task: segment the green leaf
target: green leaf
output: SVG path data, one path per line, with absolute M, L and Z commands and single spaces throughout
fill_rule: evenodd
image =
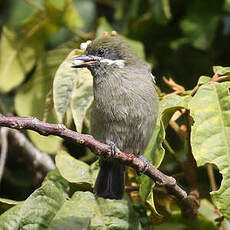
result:
M 199 213 L 205 217 L 206 218 L 213 222 L 213 224 L 217 224 L 216 223 L 215 219 L 219 217 L 217 213 L 215 211 L 215 206 L 209 201 L 205 199 L 202 199 L 200 203 Z
M 93 101 L 93 79 L 91 74 L 89 70 L 85 69 L 79 69 L 76 76 L 77 80 L 77 84 L 75 89 L 72 94 L 71 99 L 71 109 L 75 125 L 78 132 L 82 131 L 83 122 L 87 112 Z
M 165 138 L 165 132 L 163 124 L 161 120 L 159 118 L 158 120 L 156 126 L 154 130 L 153 135 L 145 151 L 144 156 L 157 168 L 159 167 L 163 159 L 164 155 L 164 149 L 162 146 L 163 141 Z
M 160 102 L 160 109 L 159 114 L 162 114 L 164 110 L 166 110 L 168 108 L 176 106 L 183 100 L 183 97 L 182 97 L 178 95 L 170 95 L 168 96 L 163 98 Z
M 230 76 L 230 67 L 215 66 L 213 66 L 213 72 L 216 74 L 221 76 L 224 75 Z
M 21 209 L 22 203 L 11 208 L 7 211 L 3 213 L 0 217 L 0 229 L 9 230 L 19 229 L 20 216 L 19 214 Z
M 66 200 L 62 207 L 58 211 L 56 214 L 49 227 L 48 230 L 62 230 L 66 229 L 71 230 L 81 229 L 85 230 L 89 229 L 89 225 L 92 221 L 91 218 L 93 218 L 93 212 L 91 203 L 91 199 L 94 200 L 93 196 L 90 193 L 86 192 L 82 193 L 78 192 L 76 192 L 72 197 L 70 200 Z M 81 193 L 84 197 L 79 196 Z
M 11 199 L 0 198 L 0 214 L 1 214 L 10 208 L 22 202 L 19 201 L 11 200 L 9 200 Z
M 164 157 L 164 153 L 165 153 L 164 149 L 162 146 L 163 141 L 165 137 L 165 132 L 162 121 L 158 119 L 153 135 L 145 151 L 144 155 L 149 161 L 151 163 L 157 168 L 159 167 Z M 139 193 L 143 201 L 146 201 L 154 211 L 158 216 L 158 213 L 155 208 L 152 191 L 155 184 L 151 178 L 150 178 L 145 175 L 141 175 L 140 180 L 141 181 L 140 186 Z
M 58 68 L 54 78 L 53 87 L 53 96 L 55 112 L 56 112 L 59 124 L 60 123 L 64 123 L 64 120 L 68 105 L 69 105 L 72 93 L 76 86 L 75 86 L 77 78 L 76 76 L 78 71 L 74 68 L 71 68 L 72 63 L 71 65 L 70 59 L 76 55 L 74 50 L 70 52 L 70 53 L 67 57 Z
M 159 167 L 164 157 L 165 152 L 162 144 L 165 138 L 165 131 L 168 125 L 169 121 L 175 112 L 180 109 L 188 107 L 188 103 L 192 98 L 189 96 L 184 96 L 173 95 L 166 97 L 160 101 L 160 105 L 159 112 L 160 115 L 158 120 L 152 137 L 145 151 L 144 155 L 151 163 L 155 165 L 155 167 Z M 140 178 L 141 183 L 140 184 L 140 188 L 139 192 L 141 197 L 143 201 L 145 201 L 149 204 L 153 211 L 155 215 L 159 215 L 155 207 L 153 199 L 153 192 L 154 182 L 148 177 L 143 174 Z
M 207 76 L 200 76 L 197 84 L 200 85 L 202 85 L 206 83 L 210 82 L 211 78 Z
M 48 173 L 45 178 L 43 182 L 43 184 L 47 182 L 48 181 L 54 183 L 56 187 L 60 190 L 65 198 L 68 198 L 70 189 L 69 182 L 63 177 L 62 176 L 57 168 L 49 172 Z
M 140 224 L 138 220 L 135 215 L 134 211 L 131 206 L 130 202 L 126 200 L 112 200 L 99 198 L 95 200 L 95 196 L 89 192 L 83 192 L 79 191 L 74 193 L 74 194 L 69 201 L 67 200 L 55 217 L 52 222 L 49 229 L 51 230 L 62 229 L 100 229 L 119 229 L 123 230 L 128 229 L 133 229 L 135 230 L 140 229 Z M 78 228 L 76 227 L 81 226 Z
M 0 91 L 7 92 L 19 85 L 24 80 L 26 75 L 31 69 L 35 63 L 35 50 L 28 44 L 24 38 L 22 39 L 17 36 L 15 32 L 6 27 L 3 28 L 1 39 L 0 60 Z
M 125 199 L 121 200 L 112 200 L 100 198 L 96 199 L 93 193 L 76 191 L 71 198 L 65 199 L 63 198 L 62 194 L 52 182 L 47 181 L 38 189 L 22 204 L 17 205 L 10 209 L 0 216 L 0 229 L 9 230 L 18 229 L 61 230 L 66 229 L 70 230 L 81 229 L 118 229 L 125 230 L 127 229 L 140 230 L 141 228 L 139 221 L 136 216 L 131 204 L 129 200 Z
M 211 193 L 212 198 L 216 205 L 221 211 L 226 218 L 230 219 L 230 212 L 229 208 L 230 204 L 229 194 L 230 176 L 230 122 L 230 97 L 229 92 L 230 82 L 225 82 L 221 83 L 215 83 L 202 85 L 193 98 L 190 103 L 191 116 L 193 117 L 194 121 L 191 132 L 191 140 L 192 152 L 196 161 L 199 166 L 209 163 L 215 164 L 219 169 L 223 176 L 223 179 L 219 190 Z
M 90 170 L 90 166 L 85 163 L 74 158 L 68 154 L 64 152 L 57 154 L 55 159 L 56 165 L 60 173 L 67 181 L 71 183 L 75 183 L 77 185 L 82 188 L 83 187 L 87 189 L 92 188 L 93 184 L 92 175 Z
M 30 196 L 24 203 L 16 206 L 11 209 L 0 216 L 0 229 L 8 230 L 17 229 L 34 229 L 45 230 L 55 215 L 57 210 L 63 205 L 64 199 L 61 193 L 53 183 L 47 182 L 34 192 Z

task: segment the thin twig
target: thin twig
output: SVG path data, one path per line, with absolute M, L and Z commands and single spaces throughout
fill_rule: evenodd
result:
M 178 84 L 171 78 L 167 79 L 164 75 L 162 78 L 164 82 L 174 90 L 175 91 L 164 96 L 166 97 L 170 95 L 175 95 L 176 93 L 176 95 L 180 94 L 184 94 L 185 92 L 185 88 L 182 86 Z
M 4 170 L 6 160 L 7 156 L 8 146 L 8 139 L 7 141 L 8 129 L 3 127 L 0 130 L 1 147 L 0 164 L 0 184 L 1 182 Z
M 78 144 L 83 145 L 91 149 L 92 152 L 99 156 L 104 156 L 117 159 L 122 164 L 130 166 L 139 171 L 144 171 L 145 167 L 145 162 L 141 159 L 137 157 L 133 154 L 129 154 L 122 152 L 116 148 L 116 156 L 113 155 L 110 150 L 110 146 L 100 142 L 95 139 L 90 135 L 82 134 L 71 130 L 67 128 L 61 124 L 52 124 L 43 122 L 35 118 L 31 117 L 12 117 L 0 115 L 0 126 L 2 126 L 17 129 L 27 129 L 35 131 L 42 135 L 46 136 L 51 135 L 55 135 Z M 196 216 L 198 207 L 196 201 L 194 197 L 188 196 L 187 197 L 187 193 L 176 184 L 176 180 L 172 177 L 166 175 L 157 169 L 151 164 L 150 164 L 148 168 L 144 173 L 145 174 L 154 180 L 154 182 L 160 186 L 164 186 L 170 194 L 175 196 L 178 202 L 181 207 L 182 213 L 186 218 L 192 218 Z

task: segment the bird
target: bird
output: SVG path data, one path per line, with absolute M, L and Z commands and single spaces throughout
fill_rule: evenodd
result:
M 153 133 L 158 115 L 159 102 L 155 84 L 155 79 L 150 69 L 138 55 L 134 49 L 121 37 L 117 35 L 115 36 L 110 35 L 100 37 L 83 45 L 85 49 L 85 54 L 72 58 L 72 68 L 88 68 L 93 77 L 93 88 L 94 102 L 92 107 L 90 120 L 91 126 L 91 134 L 98 140 L 111 146 L 112 153 L 116 154 L 115 147 L 126 153 L 132 153 L 139 157 L 144 151 Z M 99 161 L 100 169 L 94 187 L 94 191 L 97 197 L 101 197 L 107 199 L 114 199 L 118 200 L 123 198 L 125 181 L 124 175 L 126 167 L 116 160 L 118 159 L 101 157 Z

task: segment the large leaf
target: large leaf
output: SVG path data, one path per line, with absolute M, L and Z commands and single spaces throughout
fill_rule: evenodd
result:
M 0 214 L 1 214 L 10 208 L 14 206 L 15 206 L 15 205 L 20 203 L 19 201 L 11 200 L 3 198 L 0 198 Z
M 77 131 L 80 132 L 82 131 L 83 122 L 87 112 L 93 101 L 93 79 L 91 74 L 89 70 L 85 69 L 79 69 L 77 75 L 77 84 L 75 89 L 73 92 L 71 99 L 71 109 L 73 116 L 74 121 Z
M 47 182 L 33 193 L 30 196 L 24 203 L 16 206 L 11 209 L 0 216 L 0 229 L 8 230 L 17 229 L 36 229 L 45 230 L 55 215 L 57 210 L 61 207 L 64 202 L 64 199 L 61 193 L 57 188 L 52 182 Z
M 191 139 L 192 151 L 198 165 L 199 166 L 209 163 L 214 163 L 219 169 L 223 176 L 223 179 L 219 190 L 211 193 L 212 198 L 217 206 L 226 218 L 230 219 L 230 193 L 229 189 L 230 185 L 230 96 L 229 94 L 230 82 L 225 82 L 221 83 L 212 83 L 201 86 L 191 101 L 190 105 L 191 115 L 193 117 L 194 121 L 191 132 Z
M 63 152 L 58 154 L 57 154 L 55 159 L 56 165 L 61 175 L 68 181 L 72 183 L 74 183 L 82 187 L 87 188 L 91 187 L 92 189 L 93 181 L 90 168 L 87 164 L 74 158 L 68 154 Z
M 230 76 L 230 67 L 215 66 L 213 68 L 214 73 L 219 75 L 222 76 L 220 75 L 225 75 Z
M 13 88 L 19 85 L 24 79 L 29 70 L 32 68 L 35 62 L 35 50 L 30 46 L 28 44 L 25 39 L 19 39 L 15 32 L 4 26 L 2 33 L 1 39 L 0 60 L 0 90 L 3 92 L 8 92 Z
M 77 77 L 76 76 L 78 71 L 74 68 L 71 68 L 72 63 L 71 65 L 70 59 L 74 56 L 76 55 L 74 50 L 73 50 L 62 63 L 58 68 L 54 78 L 53 87 L 53 94 L 54 106 L 57 116 L 59 123 L 63 123 L 67 109 L 68 106 L 70 102 L 71 95 L 76 86 L 75 85 Z

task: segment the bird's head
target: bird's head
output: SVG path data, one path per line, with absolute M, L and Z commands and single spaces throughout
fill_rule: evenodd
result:
M 128 43 L 118 36 L 107 36 L 96 39 L 90 43 L 88 45 L 85 51 L 85 54 L 80 56 L 74 57 L 72 60 L 72 68 L 79 68 L 86 67 L 92 72 L 96 72 L 104 70 L 109 71 L 110 69 L 117 70 L 122 69 L 126 67 L 139 65 L 144 63 L 138 56 L 134 50 L 130 47 Z

